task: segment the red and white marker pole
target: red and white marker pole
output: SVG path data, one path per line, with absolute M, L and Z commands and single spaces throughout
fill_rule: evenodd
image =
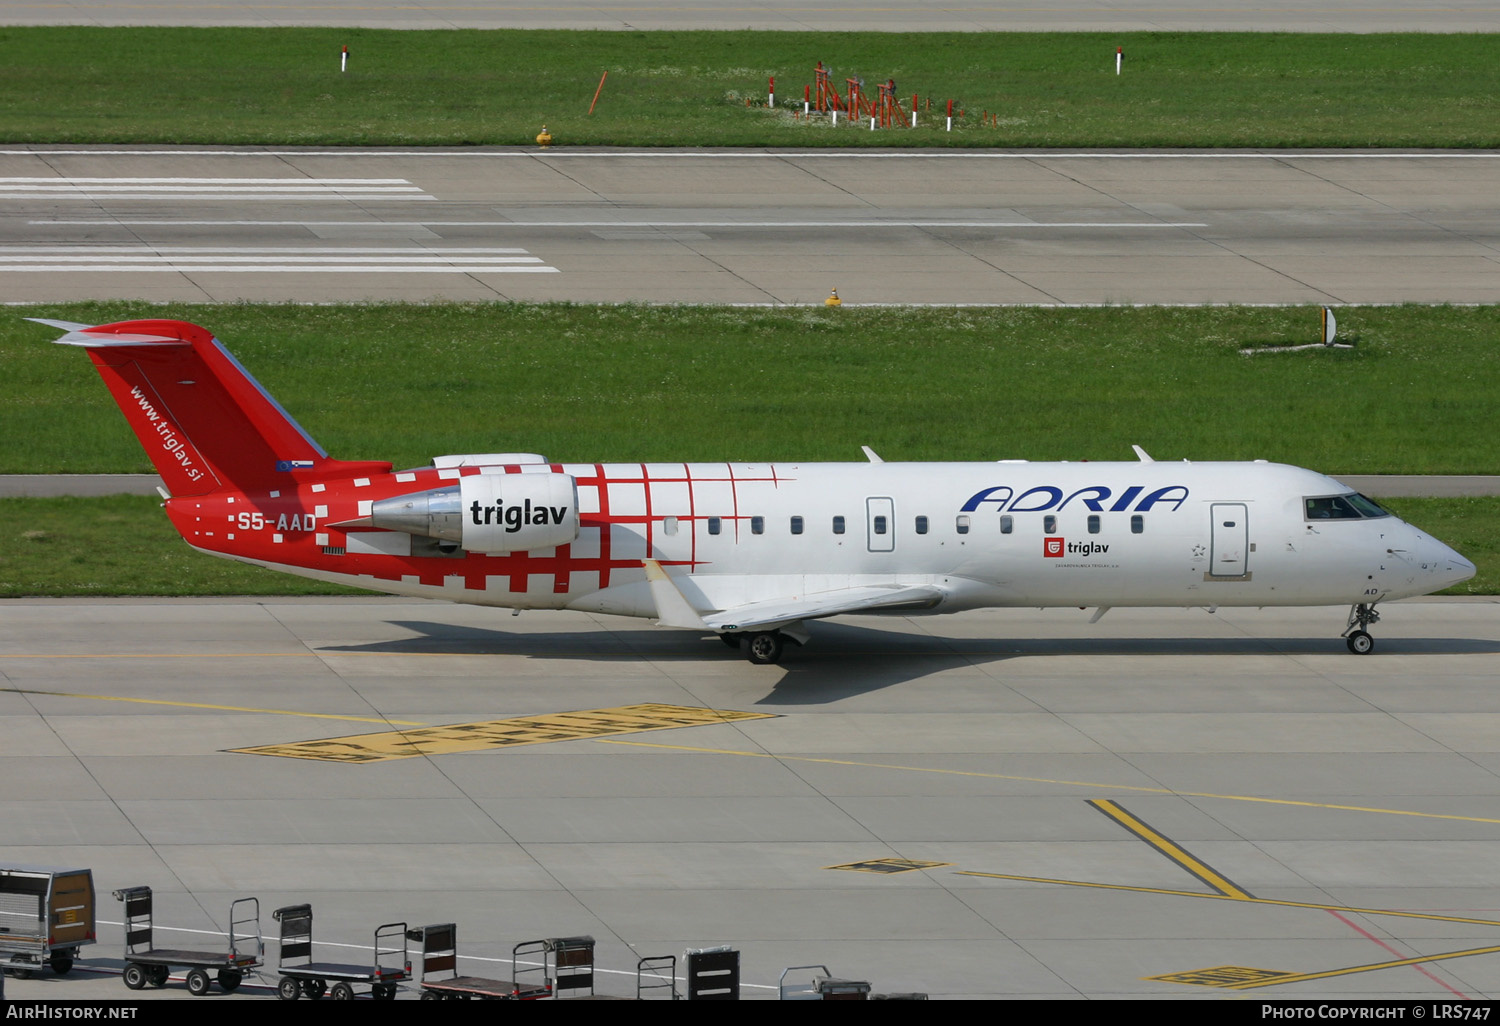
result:
M 341 55 L 341 73 L 346 72 L 348 56 L 348 46 L 343 44 Z
M 953 101 L 950 99 L 947 103 L 947 125 L 946 130 L 951 133 L 953 114 L 952 115 Z
M 1122 47 L 1117 47 L 1117 51 L 1116 70 L 1117 76 L 1121 74 L 1122 58 L 1123 52 Z
M 774 76 L 769 77 L 768 92 L 768 108 L 774 108 L 775 104 L 775 83 Z

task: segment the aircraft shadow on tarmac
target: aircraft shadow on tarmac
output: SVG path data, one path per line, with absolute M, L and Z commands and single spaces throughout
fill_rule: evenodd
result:
M 850 624 L 822 622 L 810 625 L 814 640 L 805 648 L 790 646 L 782 664 L 771 668 L 743 664 L 746 674 L 775 675 L 771 692 L 757 704 L 821 704 L 868 693 L 969 664 L 1041 656 L 1170 656 L 1333 655 L 1349 660 L 1351 672 L 1361 665 L 1336 636 L 1323 637 L 995 638 L 957 638 L 886 631 Z M 387 621 L 413 636 L 363 644 L 318 646 L 321 652 L 523 656 L 536 659 L 613 660 L 644 658 L 661 661 L 740 660 L 715 638 L 653 627 L 533 633 L 424 621 Z M 1376 660 L 1385 655 L 1455 655 L 1500 653 L 1500 642 L 1485 639 L 1380 637 Z

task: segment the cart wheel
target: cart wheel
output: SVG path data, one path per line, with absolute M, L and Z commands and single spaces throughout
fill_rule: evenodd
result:
M 71 954 L 53 954 L 49 961 L 50 966 L 54 972 L 59 975 L 66 975 L 73 967 L 74 963 L 74 959 Z
M 147 981 L 147 973 L 144 967 L 136 963 L 128 963 L 122 973 L 123 982 L 128 989 L 139 990 L 143 988 Z
M 394 1000 L 398 991 L 397 985 L 393 984 L 379 984 L 372 987 L 372 996 L 378 1000 Z
M 330 999 L 337 1001 L 354 1000 L 355 996 L 353 988 L 348 983 L 340 982 L 333 985 L 330 992 Z
M 186 976 L 186 986 L 189 993 L 195 996 L 202 996 L 210 990 L 210 979 L 207 973 L 201 969 L 195 969 L 189 971 Z
M 444 995 L 436 991 L 430 990 L 424 990 L 419 999 L 424 1001 L 437 1000 L 444 1000 Z
M 159 966 L 146 969 L 147 977 L 147 981 L 152 987 L 159 988 L 164 987 L 168 980 L 170 975 L 169 967 L 165 966 Z
M 312 979 L 304 982 L 302 988 L 305 995 L 312 1000 L 318 1000 L 324 997 L 327 990 L 327 982 L 321 979 Z
M 244 975 L 237 970 L 221 969 L 217 973 L 217 981 L 221 989 L 227 993 L 233 993 L 240 985 Z
M 301 992 L 301 988 L 298 980 L 288 977 L 282 977 L 279 981 L 277 991 L 280 999 L 290 1001 L 296 1000 Z

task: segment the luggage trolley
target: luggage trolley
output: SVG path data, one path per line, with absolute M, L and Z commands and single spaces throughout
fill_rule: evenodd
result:
M 0 865 L 0 969 L 26 977 L 45 964 L 59 975 L 66 975 L 72 968 L 81 946 L 96 943 L 94 883 L 91 870 L 7 864 Z
M 459 975 L 456 964 L 456 924 L 448 923 L 428 926 L 407 931 L 407 939 L 422 943 L 422 1000 L 539 1000 L 553 996 L 552 987 L 546 976 L 546 955 L 550 941 L 544 940 L 522 942 L 513 948 L 511 980 Z M 542 955 L 541 961 L 525 968 L 520 966 L 521 956 L 529 954 Z M 437 978 L 433 975 L 449 971 L 450 976 Z M 528 975 L 540 975 L 538 980 L 522 979 Z
M 282 1000 L 295 1000 L 303 994 L 316 1001 L 327 993 L 333 1000 L 351 1000 L 355 997 L 354 984 L 368 984 L 372 997 L 380 1000 L 395 999 L 398 982 L 411 978 L 411 964 L 407 955 L 407 926 L 405 922 L 383 924 L 375 929 L 370 965 L 362 965 L 312 961 L 312 910 L 309 903 L 278 908 L 272 915 L 280 924 L 279 974 L 278 995 Z
M 122 976 L 127 989 L 138 990 L 149 984 L 154 987 L 164 986 L 173 967 L 187 967 L 186 986 L 191 994 L 201 996 L 210 990 L 210 970 L 223 991 L 230 993 L 238 989 L 245 973 L 261 966 L 264 947 L 260 929 L 258 899 L 249 896 L 231 902 L 229 918 L 228 952 L 155 948 L 153 942 L 153 896 L 149 885 L 115 890 L 112 895 L 125 904 L 125 966 Z

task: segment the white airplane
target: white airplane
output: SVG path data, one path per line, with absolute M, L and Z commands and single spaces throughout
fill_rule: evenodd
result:
M 427 467 L 394 472 L 390 463 L 332 460 L 205 328 L 173 320 L 143 320 L 95 326 L 42 319 L 67 332 L 58 343 L 85 347 L 163 480 L 166 512 L 187 543 L 200 551 L 299 575 L 381 592 L 521 609 L 570 609 L 655 619 L 660 625 L 716 634 L 758 664 L 777 663 L 787 642 L 807 643 L 806 621 L 844 614 L 933 614 L 988 607 L 1096 606 L 1095 621 L 1112 607 L 1352 606 L 1343 635 L 1351 653 L 1368 654 L 1379 602 L 1435 592 L 1474 576 L 1475 567 L 1452 549 L 1328 476 L 1268 462 L 1157 463 L 1136 446 L 1137 463 L 884 463 L 866 447 L 867 463 L 671 463 L 559 464 L 525 452 L 440 456 Z

